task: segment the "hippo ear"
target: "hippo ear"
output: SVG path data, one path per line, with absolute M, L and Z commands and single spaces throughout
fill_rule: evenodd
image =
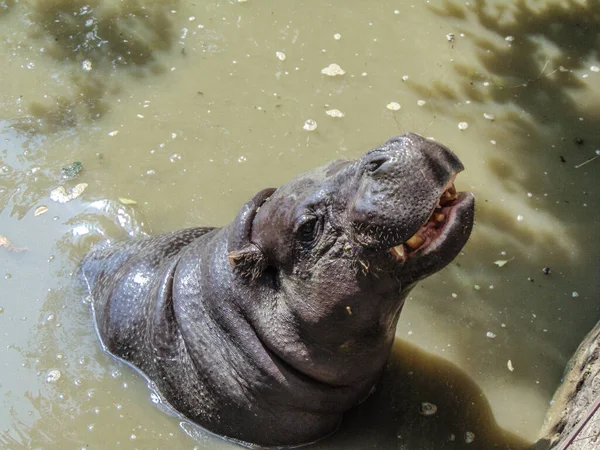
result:
M 238 250 L 228 252 L 228 258 L 229 262 L 234 269 L 240 272 L 241 275 L 245 277 L 249 277 L 253 280 L 259 277 L 267 266 L 267 259 L 259 247 L 251 243 Z

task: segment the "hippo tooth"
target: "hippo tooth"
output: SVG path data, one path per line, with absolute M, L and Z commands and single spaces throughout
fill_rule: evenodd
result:
M 392 253 L 399 259 L 404 259 L 405 257 L 405 252 L 404 245 L 402 244 L 399 245 L 392 248 Z
M 406 244 L 407 245 L 413 249 L 416 249 L 422 246 L 424 242 L 423 238 L 417 234 L 415 234 L 409 239 L 405 242 Z

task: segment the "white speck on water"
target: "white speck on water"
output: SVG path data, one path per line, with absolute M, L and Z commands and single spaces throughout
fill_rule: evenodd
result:
M 517 217 L 517 221 L 521 221 L 525 218 L 521 215 L 518 215 Z
M 506 36 L 505 39 L 505 41 L 512 42 L 515 40 L 514 36 Z
M 362 74 L 361 72 L 361 76 L 365 77 L 366 75 L 367 77 L 367 72 L 363 72 Z
M 171 163 L 173 163 L 181 160 L 182 158 L 183 157 L 179 154 L 177 153 L 173 153 L 175 154 L 171 155 L 169 159 Z
M 590 71 L 595 72 L 600 72 L 600 67 L 596 66 L 591 66 L 590 69 Z
M 238 163 L 241 163 L 247 161 L 247 158 L 244 156 L 240 156 L 237 160 Z
M 119 132 L 118 130 L 114 130 L 116 131 L 112 131 L 107 134 L 111 137 L 112 137 L 116 136 Z
M 420 409 L 420 413 L 425 416 L 430 416 L 435 415 L 438 409 L 436 405 L 432 403 L 428 402 L 422 402 L 421 405 Z
M 197 18 L 194 16 L 190 16 L 188 19 L 190 22 L 195 20 Z
M 473 432 L 467 431 L 465 434 L 465 442 L 468 444 L 472 443 L 475 439 L 475 435 Z
M 527 195 L 530 199 L 533 195 L 531 192 L 528 192 Z
M 144 115 L 140 114 L 137 114 L 136 116 L 141 119 L 144 119 Z
M 409 76 L 407 75 L 403 75 L 402 77 L 402 81 L 407 81 L 409 78 Z
M 495 121 L 495 115 L 490 113 L 484 113 L 483 115 L 485 119 L 493 121 L 494 119 Z
M 399 103 L 395 102 L 391 102 L 386 105 L 387 109 L 391 111 L 397 111 L 401 109 L 401 105 Z
M 453 33 L 449 33 L 446 35 L 446 39 L 449 41 L 447 42 L 453 42 L 455 39 L 455 34 Z
M 424 100 L 418 100 L 417 103 L 418 106 L 424 106 L 426 103 L 426 101 Z
M 497 142 L 494 140 L 490 140 L 490 142 L 492 145 L 496 145 Z
M 579 296 L 578 292 L 574 291 L 572 293 L 572 297 L 574 298 L 579 297 Z
M 277 59 L 281 60 L 279 61 L 283 61 L 287 58 L 286 57 L 285 53 L 281 52 L 282 51 L 277 51 L 276 54 Z
M 306 120 L 303 126 L 303 129 L 307 131 L 313 131 L 317 129 L 317 125 L 318 126 L 316 121 L 312 119 L 307 119 L 309 120 Z
M 409 332 L 406 334 L 411 335 L 413 334 L 413 331 L 407 331 Z
M 506 324 L 504 323 L 502 323 L 501 326 L 502 328 L 506 328 Z
M 345 114 L 339 110 L 337 109 L 330 109 L 325 112 L 328 116 L 336 118 L 341 118 L 345 116 Z
M 507 365 L 507 369 L 508 367 L 509 371 L 513 372 L 514 370 L 514 366 L 513 368 L 512 361 L 510 360 L 508 360 Z
M 61 376 L 61 375 L 60 371 L 56 369 L 53 369 L 49 371 L 46 378 L 46 381 L 50 383 L 53 383 L 59 380 Z
M 92 62 L 89 60 L 84 60 L 82 63 L 82 67 L 84 71 L 91 71 L 92 69 Z
M 497 336 L 496 334 L 490 331 L 489 330 L 486 334 L 486 337 L 493 339 L 494 338 Z
M 328 76 L 340 76 L 345 74 L 345 72 L 338 64 L 332 63 L 327 67 L 321 70 L 321 73 Z
M 462 131 L 462 130 L 466 130 L 468 127 L 469 126 L 467 122 L 461 122 L 458 124 L 458 128 Z
M 400 11 L 398 10 L 394 10 L 394 14 L 396 15 L 400 14 Z
M 341 34 L 339 33 L 335 33 L 333 36 L 335 40 L 340 40 L 341 38 Z
M 459 296 L 455 293 L 453 293 L 450 295 L 454 298 L 457 298 Z
M 135 434 L 131 434 L 130 439 L 133 440 L 137 439 L 137 436 Z M 237 0 L 239 1 L 241 0 Z

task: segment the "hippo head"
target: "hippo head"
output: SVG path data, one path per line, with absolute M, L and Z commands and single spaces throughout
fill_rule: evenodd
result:
M 240 212 L 229 235 L 228 258 L 240 282 L 253 285 L 253 291 L 261 294 L 248 297 L 240 296 L 240 306 L 272 357 L 292 368 L 299 375 L 332 386 L 370 386 L 386 361 L 395 334 L 396 324 L 406 296 L 416 282 L 443 268 L 455 258 L 467 241 L 473 224 L 474 202 L 472 193 L 457 193 L 453 185 L 456 174 L 464 169 L 458 158 L 444 146 L 415 134 L 393 138 L 354 161 L 336 161 L 306 173 L 277 189 L 261 190 Z

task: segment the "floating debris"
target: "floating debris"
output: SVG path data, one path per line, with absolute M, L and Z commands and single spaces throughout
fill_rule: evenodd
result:
M 0 236 L 0 247 L 4 247 L 13 252 L 22 252 L 28 250 L 25 248 L 20 248 L 13 246 L 11 242 L 6 237 L 2 236 Z
M 399 103 L 395 102 L 391 102 L 386 105 L 387 109 L 391 111 L 397 111 L 401 109 L 401 105 Z
M 346 309 L 349 315 L 352 315 L 352 310 L 350 306 L 346 306 Z
M 481 288 L 479 285 L 475 284 L 474 287 L 475 290 L 480 290 Z
M 56 369 L 53 369 L 48 372 L 46 379 L 47 382 L 52 383 L 56 382 L 59 378 L 60 380 L 61 375 L 60 371 Z
M 84 60 L 82 63 L 82 67 L 84 71 L 91 71 L 92 69 L 92 62 L 89 60 Z
M 116 135 L 120 132 L 117 130 L 115 130 L 110 132 L 107 134 L 111 137 L 117 136 Z
M 593 157 L 574 167 L 577 169 L 595 160 L 600 157 L 600 150 L 595 150 L 596 156 Z
M 461 122 L 458 124 L 458 128 L 462 131 L 467 129 L 469 125 L 468 124 L 467 122 Z
M 73 162 L 70 166 L 62 168 L 61 170 L 62 174 L 62 178 L 67 179 L 72 179 L 76 177 L 83 169 L 83 166 L 81 162 L 75 161 L 77 162 Z
M 43 214 L 47 212 L 49 208 L 43 205 L 41 206 L 39 206 L 34 212 L 34 216 L 38 216 Z
M 404 82 L 408 80 L 409 78 L 409 76 L 407 75 L 403 75 L 402 77 L 402 81 L 404 81 Z
M 80 183 L 75 186 L 68 194 L 64 187 L 65 186 L 60 186 L 50 192 L 50 199 L 56 202 L 61 203 L 66 203 L 80 196 L 84 192 L 88 185 L 87 183 Z
M 342 112 L 336 109 L 330 109 L 332 110 L 328 110 L 325 112 L 328 116 L 336 118 L 341 118 L 345 116 L 346 115 Z
M 483 116 L 486 119 L 491 121 L 495 120 L 495 115 L 491 113 L 484 113 Z
M 345 72 L 338 64 L 332 63 L 327 67 L 321 70 L 321 73 L 328 76 L 340 76 L 345 74 Z
M 496 338 L 497 335 L 494 333 L 490 331 L 489 330 L 486 334 L 486 337 L 491 338 L 491 339 Z
M 572 293 L 572 297 L 575 298 L 579 297 L 579 296 L 578 292 L 574 291 Z
M 119 199 L 118 197 L 119 202 L 120 202 L 125 205 L 133 205 L 137 204 L 137 201 L 128 198 L 124 198 L 120 197 Z
M 472 443 L 475 439 L 475 435 L 473 432 L 467 431 L 465 434 L 465 442 L 468 444 Z
M 550 274 L 551 273 L 551 269 L 548 267 L 544 267 L 542 270 L 542 272 L 546 275 Z
M 276 53 L 276 57 L 281 61 L 285 61 L 286 57 L 285 53 L 278 51 Z
M 417 103 L 418 106 L 424 106 L 426 103 L 426 101 L 424 100 L 418 100 Z
M 446 36 L 447 41 L 449 42 L 453 42 L 455 39 L 455 33 L 448 33 Z
M 514 259 L 514 257 L 508 260 L 498 260 L 494 262 L 498 267 L 502 267 Z
M 514 371 L 514 368 L 511 360 L 508 360 L 507 365 L 508 370 L 512 372 Z
M 596 66 L 591 66 L 590 69 L 593 72 L 600 72 L 600 67 Z
M 341 38 L 341 34 L 337 33 L 335 33 L 333 37 L 334 37 L 335 40 L 340 40 Z
M 436 405 L 428 402 L 422 402 L 421 405 L 420 409 L 420 413 L 425 416 L 432 416 L 436 414 L 437 410 L 438 409 Z
M 303 129 L 309 131 L 313 131 L 317 129 L 317 122 L 311 119 L 307 119 L 304 124 Z

